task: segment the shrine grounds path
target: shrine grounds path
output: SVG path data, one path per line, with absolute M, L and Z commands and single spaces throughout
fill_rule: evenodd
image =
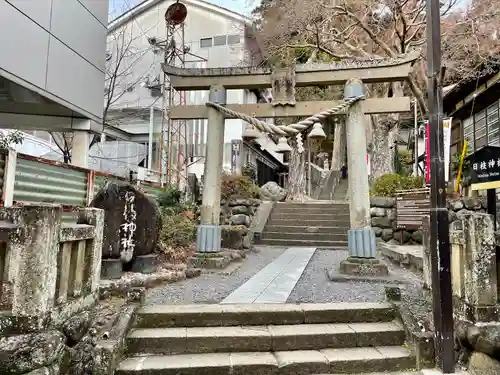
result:
M 304 258 L 301 249 L 293 248 L 263 247 L 257 247 L 257 252 L 249 252 L 246 259 L 242 263 L 240 267 L 230 274 L 218 273 L 204 273 L 199 277 L 161 286 L 150 291 L 147 297 L 147 302 L 154 304 L 169 304 L 220 303 L 228 296 L 241 298 L 234 301 L 240 302 L 243 294 L 251 293 L 253 288 L 258 287 L 258 278 L 270 268 L 280 267 L 280 259 L 286 258 L 285 252 L 294 252 Z M 292 269 L 283 267 L 281 278 L 274 278 L 281 281 L 269 284 L 268 291 L 279 289 L 285 284 L 290 283 L 288 290 L 281 293 L 284 302 L 290 303 L 307 302 L 311 303 L 334 302 L 374 302 L 383 301 L 385 297 L 384 286 L 378 283 L 355 281 L 331 282 L 327 275 L 327 270 L 337 269 L 341 261 L 347 258 L 347 252 L 343 250 L 335 250 L 305 249 L 310 251 L 310 255 L 301 260 L 302 264 Z M 391 274 L 395 274 L 402 278 L 418 283 L 418 277 L 405 270 L 390 266 Z M 272 299 L 259 298 L 256 302 L 278 302 Z M 264 272 L 253 278 L 257 273 L 269 265 Z M 245 284 L 245 286 L 233 294 L 238 288 Z M 288 264 L 294 263 L 289 260 Z

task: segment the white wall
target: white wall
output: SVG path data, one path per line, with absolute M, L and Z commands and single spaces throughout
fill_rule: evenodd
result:
M 102 100 L 104 81 L 106 33 L 107 29 L 108 0 L 2 0 L 0 4 L 0 75 L 21 85 L 39 92 L 87 117 L 92 117 L 96 120 L 102 119 L 103 104 Z

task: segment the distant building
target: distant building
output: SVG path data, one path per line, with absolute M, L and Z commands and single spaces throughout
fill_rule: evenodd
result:
M 112 63 L 117 58 L 116 53 L 123 53 L 119 47 L 124 35 L 131 48 L 126 57 L 127 70 L 125 78 L 121 76 L 114 88 L 119 97 L 111 105 L 108 112 L 108 125 L 105 130 L 106 138 L 137 142 L 147 146 L 151 124 L 154 133 L 152 163 L 149 168 L 157 171 L 165 168 L 165 152 L 160 145 L 162 129 L 165 135 L 166 124 L 162 111 L 164 104 L 160 89 L 163 76 L 160 65 L 164 59 L 164 50 L 155 43 L 166 39 L 165 11 L 174 1 L 160 0 L 147 0 L 134 7 L 110 23 L 109 27 L 107 59 Z M 255 47 L 248 38 L 247 29 L 251 21 L 249 18 L 202 0 L 185 0 L 181 2 L 187 7 L 187 15 L 184 28 L 184 45 L 188 52 L 185 67 L 225 67 L 250 65 L 255 54 Z M 205 149 L 207 130 L 207 120 L 194 120 L 183 122 L 180 148 L 174 147 L 172 158 L 182 164 L 190 164 L 187 172 L 194 173 L 199 177 L 203 174 Z M 249 147 L 244 147 L 245 162 L 256 167 L 262 163 L 275 171 L 282 167 L 283 156 L 274 152 L 276 145 L 268 136 L 264 135 Z M 231 140 L 242 140 L 245 123 L 241 120 L 226 120 L 224 143 L 224 168 L 229 171 L 231 167 Z M 228 90 L 227 103 L 255 103 L 259 100 L 265 100 L 261 93 L 244 90 Z M 208 98 L 208 92 L 181 93 L 183 104 L 204 104 Z M 180 35 L 176 35 L 175 41 L 179 46 L 181 42 Z
M 88 141 L 90 133 L 100 133 L 102 129 L 103 106 L 102 99 L 105 71 L 105 54 L 108 10 L 108 0 L 77 0 L 30 1 L 6 0 L 0 2 L 0 44 L 2 49 L 0 55 L 0 128 L 8 129 L 38 130 L 26 136 L 24 149 L 37 154 L 46 149 L 50 152 L 52 145 L 49 135 L 42 131 L 49 130 L 76 131 L 82 141 Z

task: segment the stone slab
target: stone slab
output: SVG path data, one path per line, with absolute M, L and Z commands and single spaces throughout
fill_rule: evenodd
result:
M 330 363 L 327 373 L 344 374 L 365 373 L 362 375 L 375 375 L 374 372 L 384 373 L 388 375 L 411 375 L 404 372 L 387 373 L 387 371 L 407 370 L 414 364 L 414 358 L 403 348 L 394 348 L 375 347 L 373 348 L 349 348 L 329 349 L 317 351 L 300 351 L 295 358 L 291 358 L 292 352 L 284 353 L 280 352 L 270 353 L 232 353 L 198 354 L 132 357 L 122 361 L 117 370 L 116 375 L 219 375 L 236 374 L 240 375 L 297 374 L 310 374 L 311 364 L 321 364 L 321 355 Z M 288 368 L 293 368 L 295 372 L 281 371 L 284 367 L 280 368 L 276 358 L 281 358 L 281 365 L 287 364 Z M 262 373 L 260 369 L 265 369 Z
M 138 256 L 134 259 L 131 271 L 141 273 L 148 274 L 152 273 L 156 271 L 157 261 L 157 255 L 155 254 L 150 254 L 148 255 Z
M 418 270 L 423 271 L 423 245 L 395 245 L 383 242 L 378 242 L 377 247 L 383 256 L 389 259 L 395 263 L 399 265 L 412 268 Z
M 230 264 L 230 258 L 226 256 L 219 256 L 214 253 L 208 253 L 204 254 L 196 254 L 195 256 L 188 258 L 188 268 L 197 268 L 218 269 L 223 269 Z
M 130 354 L 186 354 L 203 353 L 269 351 L 316 350 L 328 348 L 368 347 L 378 345 L 402 345 L 405 339 L 404 330 L 392 322 L 382 323 L 358 323 L 278 325 L 254 326 L 166 328 L 155 328 L 135 329 L 130 332 L 127 338 L 127 348 Z
M 103 259 L 101 265 L 101 277 L 104 279 L 112 280 L 116 279 L 120 279 L 122 275 L 122 263 L 120 259 Z
M 349 258 L 341 262 L 340 267 L 340 272 L 344 274 L 350 275 L 363 276 L 384 276 L 388 275 L 388 268 L 386 264 L 380 263 L 374 259 L 366 259 L 366 261 L 360 261 L 360 259 L 353 258 Z
M 135 328 L 142 328 L 195 327 L 255 325 L 286 325 L 308 323 L 323 323 L 390 322 L 396 317 L 395 307 L 388 303 L 369 303 L 362 302 L 358 303 L 288 304 L 207 304 L 181 305 L 154 305 L 144 306 L 136 312 Z
M 299 247 L 287 249 L 283 254 L 268 265 L 223 300 L 221 304 L 242 303 L 285 303 L 315 251 L 315 248 L 304 248 Z

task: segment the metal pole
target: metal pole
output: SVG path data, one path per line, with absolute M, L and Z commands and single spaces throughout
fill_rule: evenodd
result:
M 149 129 L 148 148 L 148 153 L 147 166 L 149 170 L 152 170 L 153 150 L 153 142 L 154 122 L 154 106 L 151 106 L 150 109 Z
M 418 117 L 417 119 L 418 113 L 418 103 L 416 99 L 415 98 L 414 105 L 414 161 L 413 172 L 414 176 L 418 175 L 418 145 Z
M 431 184 L 430 237 L 433 305 L 433 312 L 435 331 L 436 355 L 436 362 L 439 369 L 446 374 L 453 373 L 455 365 L 454 354 L 454 331 L 450 258 L 449 229 L 448 211 L 446 207 L 446 190 L 443 142 L 442 107 L 441 50 L 440 21 L 440 0 L 427 0 L 427 39 L 428 101 L 430 130 Z

